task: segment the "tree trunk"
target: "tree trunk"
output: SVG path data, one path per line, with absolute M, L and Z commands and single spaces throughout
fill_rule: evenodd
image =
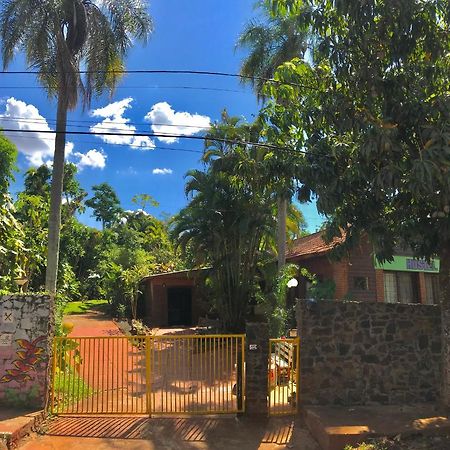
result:
M 46 272 L 46 290 L 51 294 L 55 294 L 56 290 L 59 254 L 61 218 L 61 210 L 63 186 L 66 134 L 67 115 L 68 107 L 65 93 L 60 92 L 58 98 L 55 147 L 53 165 L 50 204 L 48 235 L 47 267 Z
M 285 265 L 286 261 L 286 229 L 287 207 L 287 199 L 281 196 L 278 198 L 277 227 L 277 241 L 278 263 L 278 271 L 281 271 Z
M 440 269 L 439 276 L 442 329 L 441 341 L 442 347 L 441 353 L 442 357 L 441 402 L 444 407 L 450 408 L 450 240 L 446 240 L 442 244 L 440 255 Z

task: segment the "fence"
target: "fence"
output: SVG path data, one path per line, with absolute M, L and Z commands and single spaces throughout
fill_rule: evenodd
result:
M 291 339 L 270 339 L 269 344 L 269 356 L 268 385 L 269 389 L 268 396 L 269 415 L 284 415 L 295 414 L 298 412 L 299 374 L 299 355 L 300 343 L 299 338 L 293 338 Z
M 148 414 L 231 414 L 243 411 L 244 383 L 244 335 L 165 335 L 136 337 L 123 336 L 55 338 L 53 355 L 53 381 L 51 393 L 51 411 L 56 414 L 111 414 Z

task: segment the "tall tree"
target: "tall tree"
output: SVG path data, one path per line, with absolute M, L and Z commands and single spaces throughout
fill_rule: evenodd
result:
M 4 135 L 0 129 L 0 195 L 4 195 L 8 193 L 8 189 L 12 178 L 13 178 L 13 171 L 15 170 L 15 166 L 17 155 L 17 149 L 13 143 L 8 139 Z
M 248 23 L 239 37 L 236 46 L 248 51 L 248 55 L 242 60 L 240 72 L 243 82 L 251 84 L 258 98 L 264 101 L 266 96 L 264 90 L 265 80 L 272 78 L 277 68 L 282 64 L 296 57 L 303 57 L 307 49 L 308 37 L 303 16 L 299 14 L 286 15 L 282 16 L 272 14 L 270 2 L 263 0 L 258 3 L 259 9 L 263 15 L 262 20 L 253 20 Z M 286 175 L 277 188 L 278 199 L 277 204 L 278 211 L 277 218 L 277 237 L 278 267 L 280 271 L 285 264 L 286 244 L 286 222 L 288 203 L 293 194 L 292 185 L 292 180 Z M 272 159 L 284 159 L 284 155 L 273 154 Z M 282 164 L 286 165 L 283 160 Z
M 197 265 L 211 265 L 210 277 L 215 304 L 225 328 L 229 331 L 243 331 L 250 302 L 254 295 L 257 284 L 257 273 L 265 237 L 273 232 L 274 222 L 272 211 L 275 201 L 265 177 L 264 150 L 256 146 L 249 148 L 244 144 L 225 144 L 221 139 L 229 139 L 239 141 L 251 140 L 255 143 L 260 137 L 259 125 L 240 123 L 239 119 L 223 114 L 221 123 L 214 125 L 207 135 L 203 160 L 206 165 L 205 171 L 195 170 L 188 173 L 189 179 L 186 186 L 186 193 L 193 195 L 189 205 L 180 212 L 173 222 L 173 235 L 183 248 L 191 248 L 195 254 Z
M 101 221 L 103 229 L 110 227 L 113 223 L 117 221 L 122 210 L 119 199 L 113 188 L 107 183 L 101 183 L 101 184 L 93 186 L 94 196 L 85 202 L 85 205 L 93 209 L 93 214 L 97 221 Z
M 295 148 L 304 150 L 299 177 L 305 184 L 299 192 L 300 199 L 306 201 L 316 194 L 318 210 L 329 218 L 327 226 L 329 238 L 346 231 L 346 245 L 355 244 L 363 232 L 368 233 L 380 260 L 391 259 L 397 244 L 409 245 L 419 257 L 430 258 L 435 255 L 440 256 L 440 276 L 443 356 L 442 401 L 450 406 L 450 96 L 450 2 L 446 0 L 425 2 L 417 0 L 385 0 L 330 2 L 311 0 L 312 10 L 309 26 L 318 43 L 315 66 L 299 60 L 284 64 L 275 75 L 279 81 L 292 83 L 285 89 L 269 88 L 274 101 L 266 111 L 272 131 L 289 137 Z M 289 14 L 303 3 L 299 0 L 280 0 L 273 3 L 280 15 Z
M 25 251 L 23 244 L 23 231 L 21 226 L 14 216 L 15 210 L 10 196 L 8 190 L 10 183 L 13 178 L 13 173 L 17 156 L 17 150 L 14 144 L 10 141 L 0 131 L 0 289 L 6 288 L 10 290 L 14 289 L 14 279 L 18 276 L 22 276 L 22 261 Z
M 145 40 L 151 29 L 151 21 L 147 11 L 146 3 L 142 0 L 3 0 L 1 5 L 0 22 L 0 33 L 2 41 L 3 67 L 7 68 L 17 50 L 24 51 L 29 66 L 39 71 L 38 79 L 50 96 L 57 98 L 56 134 L 52 178 L 46 282 L 46 289 L 52 293 L 56 292 L 59 246 L 67 116 L 68 112 L 77 106 L 79 93 L 85 104 L 89 104 L 93 94 L 98 95 L 105 90 L 113 91 L 123 69 L 123 60 L 134 39 Z M 80 76 L 80 64 L 87 72 L 84 79 Z

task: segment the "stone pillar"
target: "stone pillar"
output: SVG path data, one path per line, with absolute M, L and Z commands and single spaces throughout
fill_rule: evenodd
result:
M 246 323 L 246 347 L 245 351 L 246 359 L 246 414 L 250 416 L 265 417 L 268 415 L 268 377 L 269 335 L 268 324 L 264 323 Z

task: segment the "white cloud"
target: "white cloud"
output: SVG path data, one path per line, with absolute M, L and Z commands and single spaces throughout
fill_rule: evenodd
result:
M 23 131 L 30 130 L 40 130 L 31 132 L 5 132 L 6 136 L 15 143 L 20 153 L 24 154 L 26 158 L 32 165 L 37 166 L 44 164 L 51 166 L 53 161 L 55 138 L 55 133 L 44 133 L 41 131 L 54 131 L 49 126 L 47 121 L 39 112 L 38 108 L 31 104 L 26 103 L 11 96 L 4 102 L 5 106 L 4 112 L 0 114 L 0 127 L 4 129 L 11 129 Z M 65 149 L 66 156 L 70 155 L 74 148 L 73 142 L 67 142 Z
M 174 134 L 181 134 L 189 136 L 196 134 L 210 127 L 211 121 L 209 117 L 196 114 L 192 114 L 188 112 L 177 112 L 166 102 L 160 102 L 153 105 L 151 109 L 144 118 L 151 123 L 151 128 L 155 133 Z M 158 137 L 159 140 L 170 144 L 178 141 L 178 138 L 167 136 L 169 137 Z
M 91 116 L 103 118 L 102 122 L 98 123 L 90 128 L 90 131 L 94 133 L 114 133 L 114 135 L 99 135 L 98 137 L 108 144 L 116 144 L 127 145 L 145 150 L 152 149 L 156 146 L 149 137 L 133 136 L 136 132 L 136 127 L 130 124 L 130 119 L 123 117 L 127 109 L 130 109 L 133 98 L 129 97 L 120 101 L 115 102 L 101 108 L 91 111 Z
M 5 103 L 5 111 L 0 116 L 0 127 L 5 129 L 24 130 L 33 130 L 51 131 L 45 118 L 39 114 L 39 110 L 34 105 L 28 104 L 13 97 L 9 97 Z M 36 166 L 43 164 L 48 158 L 52 158 L 54 150 L 54 135 L 34 132 L 30 133 L 10 132 L 5 132 L 5 135 L 15 143 L 19 151 L 24 154 L 30 163 Z
M 154 169 L 153 169 L 152 173 L 156 175 L 165 175 L 172 174 L 173 172 L 173 170 L 168 168 L 156 168 Z
M 86 167 L 97 168 L 102 169 L 106 166 L 106 162 L 107 156 L 103 150 L 91 149 L 85 154 L 78 152 L 74 153 L 74 156 L 79 158 L 79 160 L 76 164 L 77 168 L 81 170 Z

